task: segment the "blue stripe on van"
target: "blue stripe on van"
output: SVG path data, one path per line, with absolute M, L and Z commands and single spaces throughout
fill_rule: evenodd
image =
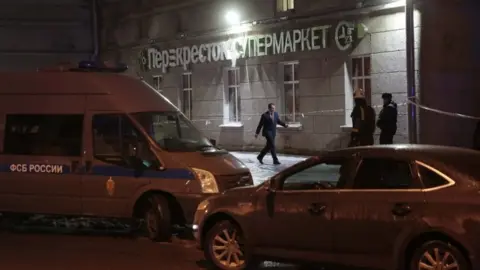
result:
M 155 178 L 174 179 L 180 179 L 191 180 L 195 179 L 194 173 L 187 169 L 176 168 L 172 169 L 168 169 L 161 171 L 152 171 L 148 170 L 144 171 L 141 177 Z M 105 165 L 92 166 L 91 172 L 90 172 L 85 175 L 113 176 L 117 176 L 134 177 L 134 170 L 117 166 Z M 62 165 L 62 173 L 57 173 L 37 172 L 40 174 L 68 174 L 72 173 L 70 170 L 70 166 Z M 12 164 L 0 164 L 0 172 L 12 172 L 11 168 Z M 27 171 L 28 172 L 17 171 L 13 171 L 16 173 L 38 173 Z M 29 164 L 24 164 L 28 167 Z M 19 164 L 13 164 L 16 166 Z
M 162 171 L 154 171 L 148 170 L 144 171 L 141 177 L 156 178 L 181 179 L 193 180 L 195 177 L 191 171 L 186 169 L 166 169 Z M 91 172 L 88 174 L 107 176 L 134 176 L 134 169 L 123 168 L 118 166 L 113 166 L 103 165 L 101 166 L 93 166 Z

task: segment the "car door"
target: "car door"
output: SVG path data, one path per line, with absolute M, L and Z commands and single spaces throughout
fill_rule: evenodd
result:
M 46 112 L 42 114 L 25 113 L 19 114 L 6 114 L 5 119 L 4 142 L 2 156 L 2 169 L 0 173 L 0 206 L 2 211 L 33 213 L 58 214 L 76 215 L 81 213 L 80 191 L 82 174 L 80 168 L 83 157 L 82 129 L 84 117 L 83 113 L 70 113 L 66 110 L 62 113 L 52 113 Z M 76 106 L 70 107 L 71 111 L 83 111 L 83 105 L 80 101 Z M 60 112 L 60 107 L 56 108 Z
M 350 184 L 335 197 L 333 218 L 334 238 L 334 249 L 336 253 L 343 255 L 351 255 L 360 258 L 364 256 L 375 256 L 376 260 L 369 261 L 381 264 L 392 259 L 394 248 L 401 238 L 411 232 L 423 215 L 425 198 L 414 165 L 410 160 L 364 157 L 361 161 L 354 179 Z
M 280 188 L 274 192 L 270 192 L 266 197 L 264 207 L 265 211 L 256 223 L 256 227 L 259 232 L 257 236 L 259 246 L 264 247 L 261 252 L 270 250 L 274 255 L 276 250 L 290 251 L 295 253 L 294 257 L 300 259 L 317 259 L 318 254 L 326 254 L 332 251 L 333 243 L 331 220 L 333 211 L 332 204 L 334 198 L 337 194 L 342 163 L 337 161 L 333 162 L 317 159 L 310 159 L 301 164 L 295 166 L 277 179 Z
M 142 151 L 146 161 L 152 161 L 156 160 L 150 151 L 147 142 L 143 136 L 134 126 L 128 117 L 123 113 L 112 111 L 87 111 L 87 120 L 85 128 L 87 132 L 87 150 L 85 166 L 87 172 L 82 180 L 82 210 L 85 215 L 116 217 L 124 217 L 131 213 L 129 206 L 132 198 L 140 189 L 150 183 L 150 179 L 144 173 L 140 175 L 134 164 L 128 160 L 134 151 Z

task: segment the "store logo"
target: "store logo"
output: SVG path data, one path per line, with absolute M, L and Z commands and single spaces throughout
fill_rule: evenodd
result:
M 342 22 L 339 22 L 335 30 L 335 41 L 337 46 L 339 50 L 344 51 L 350 49 L 353 45 L 353 41 L 354 29 L 355 29 L 352 23 L 344 21 L 340 21 Z

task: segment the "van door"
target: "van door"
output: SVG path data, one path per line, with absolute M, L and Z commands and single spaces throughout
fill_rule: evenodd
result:
M 132 209 L 129 209 L 130 202 L 139 190 L 150 183 L 149 177 L 140 177 L 136 172 L 134 162 L 128 158 L 134 156 L 133 152 L 137 151 L 141 148 L 149 151 L 147 140 L 143 136 L 134 126 L 128 117 L 123 113 L 116 111 L 88 111 L 87 115 L 90 124 L 86 128 L 86 139 L 87 145 L 86 164 L 86 173 L 82 181 L 82 197 L 83 213 L 86 215 L 110 217 L 130 217 Z
M 75 215 L 81 213 L 81 203 L 79 191 L 81 186 L 81 174 L 79 169 L 82 159 L 82 132 L 84 115 L 80 113 L 75 114 L 57 113 L 34 114 L 24 113 L 22 114 L 5 114 L 3 149 L 0 176 L 0 211 L 32 213 L 58 214 Z

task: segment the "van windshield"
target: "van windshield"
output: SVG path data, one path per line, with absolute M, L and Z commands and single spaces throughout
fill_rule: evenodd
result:
M 210 142 L 183 114 L 176 112 L 143 112 L 141 113 L 135 113 L 131 115 L 146 131 L 152 139 L 156 141 L 159 146 L 166 151 L 177 152 L 186 152 L 203 151 L 215 148 Z

